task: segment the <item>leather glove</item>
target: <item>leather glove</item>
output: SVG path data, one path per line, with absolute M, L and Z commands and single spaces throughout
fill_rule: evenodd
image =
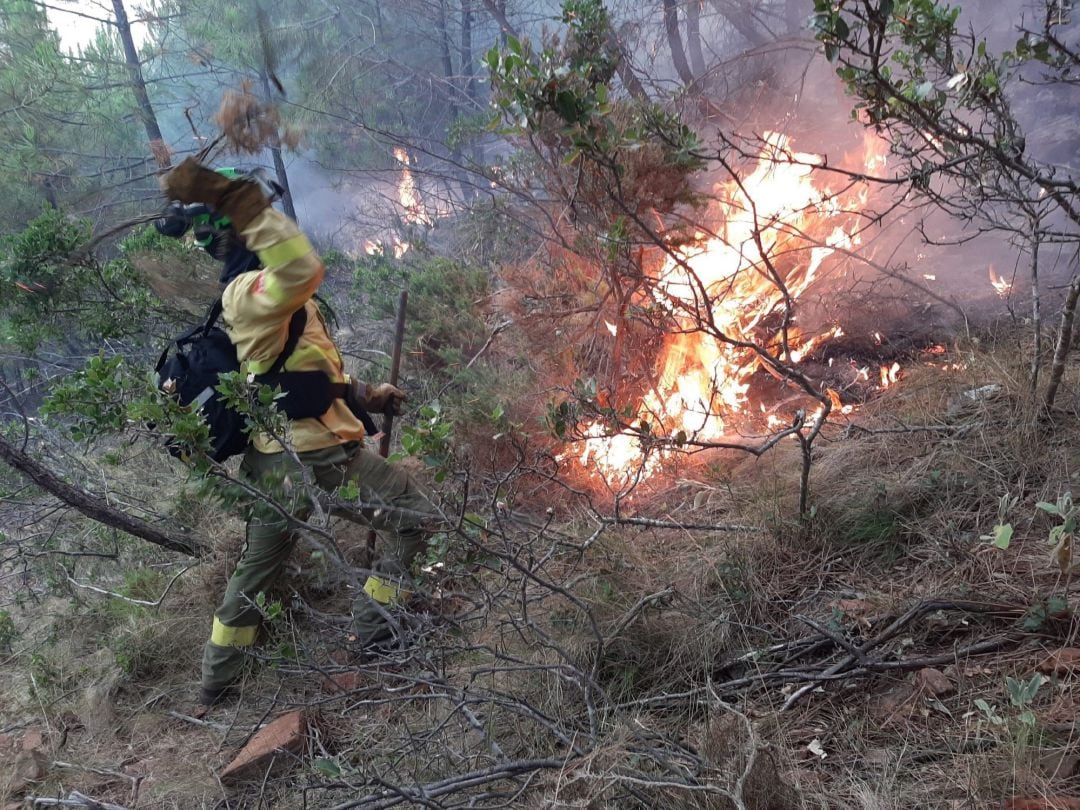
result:
M 352 380 L 353 395 L 362 408 L 371 413 L 389 413 L 400 414 L 402 410 L 402 405 L 408 398 L 407 394 L 397 387 L 387 383 L 372 386 L 358 380 Z
M 257 183 L 248 180 L 236 179 L 231 180 L 189 157 L 161 178 L 161 187 L 170 199 L 186 203 L 204 203 L 229 217 L 237 231 L 242 231 L 260 213 L 270 205 Z

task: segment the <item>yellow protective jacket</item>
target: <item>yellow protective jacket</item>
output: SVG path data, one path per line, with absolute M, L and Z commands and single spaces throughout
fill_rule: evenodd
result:
M 272 208 L 266 208 L 242 232 L 247 248 L 258 255 L 263 269 L 242 274 L 229 283 L 222 296 L 224 328 L 236 347 L 242 370 L 255 374 L 267 372 L 286 345 L 291 317 L 301 306 L 307 309 L 306 328 L 284 366 L 285 371 L 323 371 L 335 384 L 347 381 L 341 355 L 330 337 L 319 308 L 312 298 L 324 276 L 324 266 L 308 240 L 290 218 Z M 291 421 L 291 444 L 297 452 L 320 449 L 364 438 L 364 428 L 342 399 L 336 399 L 322 417 Z M 279 442 L 261 433 L 254 438 L 254 447 L 262 453 L 277 453 L 283 450 Z

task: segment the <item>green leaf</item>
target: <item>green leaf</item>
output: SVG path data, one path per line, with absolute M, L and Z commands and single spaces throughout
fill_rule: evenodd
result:
M 1021 623 L 1021 627 L 1025 630 L 1034 632 L 1040 630 L 1043 626 L 1047 617 L 1046 607 L 1041 604 L 1036 604 L 1031 609 Z
M 1046 502 L 1036 502 L 1036 508 L 1053 515 L 1057 515 L 1061 514 L 1057 504 Z
M 824 49 L 826 58 L 829 63 L 835 63 L 839 55 L 839 48 L 835 44 L 827 43 Z
M 340 777 L 343 772 L 337 762 L 332 759 L 326 758 L 317 758 L 313 764 L 316 770 L 324 777 L 330 779 L 336 779 Z
M 1011 524 L 1007 523 L 1005 524 L 999 524 L 994 527 L 993 537 L 991 543 L 995 547 L 1002 550 L 1008 549 L 1013 535 L 1014 530 Z

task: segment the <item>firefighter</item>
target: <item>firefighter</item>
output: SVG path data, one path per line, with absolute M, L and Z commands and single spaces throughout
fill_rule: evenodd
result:
M 250 508 L 244 547 L 213 620 L 210 637 L 204 649 L 200 703 L 206 707 L 218 702 L 241 675 L 247 649 L 255 643 L 261 615 L 255 599 L 277 580 L 296 542 L 295 526 L 274 503 L 302 521 L 312 512 L 310 495 L 300 483 L 306 478 L 328 493 L 352 481 L 359 489 L 365 520 L 384 537 L 383 554 L 353 605 L 353 631 L 361 644 L 373 644 L 392 635 L 388 610 L 408 599 L 409 567 L 427 539 L 424 527 L 435 515 L 428 493 L 412 477 L 363 445 L 365 428 L 344 399 L 336 399 L 322 417 L 290 421 L 287 451 L 273 436 L 255 434 L 243 457 L 240 476 L 271 496 Z M 241 176 L 226 176 L 189 159 L 163 177 L 162 186 L 170 199 L 181 204 L 204 204 L 212 213 L 199 243 L 224 263 L 222 309 L 226 331 L 235 346 L 242 369 L 252 374 L 264 373 L 283 350 L 292 316 L 301 306 L 307 309 L 306 327 L 284 367 L 289 371 L 322 370 L 334 383 L 351 382 L 355 399 L 370 413 L 399 407 L 406 394 L 390 384 L 371 386 L 349 379 L 313 296 L 324 277 L 324 265 L 294 221 L 273 208 L 261 185 Z

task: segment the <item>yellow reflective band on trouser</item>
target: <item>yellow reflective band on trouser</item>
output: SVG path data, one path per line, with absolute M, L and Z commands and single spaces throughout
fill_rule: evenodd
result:
M 369 576 L 364 586 L 364 592 L 378 603 L 385 605 L 396 604 L 406 600 L 411 596 L 412 592 L 403 588 L 399 585 L 374 576 Z
M 214 618 L 210 642 L 218 647 L 240 647 L 251 646 L 255 641 L 259 625 L 236 627 L 231 627 L 224 624 L 215 616 Z
M 294 260 L 305 256 L 313 251 L 313 247 L 305 235 L 301 234 L 257 252 L 257 254 L 264 267 L 269 268 L 285 265 Z

